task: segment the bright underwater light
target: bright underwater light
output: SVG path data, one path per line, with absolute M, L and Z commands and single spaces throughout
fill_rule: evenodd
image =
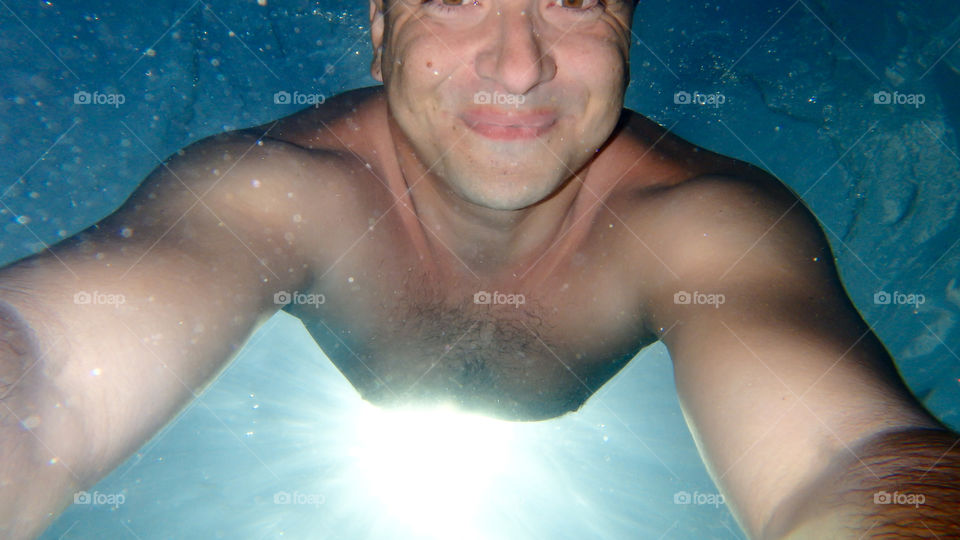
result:
M 382 409 L 367 405 L 357 417 L 355 445 L 351 453 L 358 471 L 372 493 L 376 494 L 390 513 L 426 535 L 463 538 L 477 534 L 473 525 L 477 511 L 489 494 L 491 486 L 504 470 L 511 451 L 514 423 L 458 411 L 452 408 L 418 409 Z

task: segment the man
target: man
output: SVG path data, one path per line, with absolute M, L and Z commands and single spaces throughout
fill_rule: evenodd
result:
M 101 478 L 158 430 L 222 369 L 259 323 L 283 307 L 301 318 L 330 359 L 366 399 L 381 404 L 454 402 L 467 409 L 516 420 L 546 419 L 574 410 L 642 348 L 660 338 L 669 347 L 682 406 L 703 458 L 739 522 L 751 538 L 825 538 L 902 535 L 943 536 L 959 532 L 957 478 L 960 461 L 953 435 L 919 405 L 904 386 L 884 349 L 847 299 L 815 219 L 780 182 L 751 167 L 693 147 L 623 107 L 633 4 L 625 1 L 509 0 L 466 1 L 372 0 L 373 74 L 384 87 L 351 92 L 270 125 L 197 142 L 156 170 L 118 212 L 80 236 L 2 270 L 2 423 L 0 427 L 0 517 L 8 537 L 30 537 L 43 529 L 74 493 Z M 898 490 L 925 494 L 924 505 L 875 505 L 875 493 Z M 102 306 L 90 292 L 121 300 Z

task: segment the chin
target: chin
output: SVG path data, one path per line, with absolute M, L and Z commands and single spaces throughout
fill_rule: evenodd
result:
M 472 204 L 489 209 L 507 211 L 520 210 L 534 205 L 548 198 L 563 186 L 570 175 L 561 172 L 568 172 L 565 167 L 562 171 L 558 168 L 546 171 L 539 169 L 515 165 L 509 174 L 502 169 L 510 167 L 497 166 L 495 170 L 489 170 L 478 173 L 476 169 L 465 165 L 446 167 L 448 185 L 458 197 Z
M 535 189 L 517 190 L 515 186 L 511 186 L 509 190 L 480 190 L 472 189 L 460 193 L 463 199 L 475 205 L 495 210 L 511 211 L 523 209 L 534 205 L 549 197 L 555 190 L 541 188 Z

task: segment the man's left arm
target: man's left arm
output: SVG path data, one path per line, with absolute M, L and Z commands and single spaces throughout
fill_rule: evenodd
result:
M 774 182 L 705 177 L 660 193 L 646 203 L 635 229 L 664 231 L 645 240 L 634 264 L 645 271 L 650 329 L 658 333 L 669 349 L 682 410 L 705 464 L 734 516 L 751 538 L 785 538 L 890 537 L 897 526 L 917 535 L 927 530 L 960 534 L 955 515 L 960 513 L 957 438 L 921 407 L 904 384 L 885 349 L 853 306 L 840 283 L 828 245 L 815 219 L 793 195 Z M 898 505 L 903 493 L 925 495 L 924 506 Z M 884 492 L 897 499 L 884 505 Z
M 781 514 L 774 517 L 763 537 L 796 539 L 815 538 L 835 538 L 844 532 L 852 538 L 956 538 L 960 531 L 960 438 L 946 430 L 916 428 L 883 433 L 869 439 L 853 451 L 854 455 L 840 460 L 821 475 L 821 481 L 813 483 L 809 492 L 799 493 L 795 500 L 781 506 Z

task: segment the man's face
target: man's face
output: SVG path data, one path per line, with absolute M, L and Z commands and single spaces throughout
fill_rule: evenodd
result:
M 462 199 L 487 208 L 509 210 L 524 208 L 547 198 L 588 161 L 611 134 L 621 113 L 627 76 L 632 0 L 389 0 L 385 6 L 378 0 L 371 0 L 373 48 L 383 47 L 374 60 L 373 75 L 384 82 L 391 114 L 423 164 L 441 182 Z

